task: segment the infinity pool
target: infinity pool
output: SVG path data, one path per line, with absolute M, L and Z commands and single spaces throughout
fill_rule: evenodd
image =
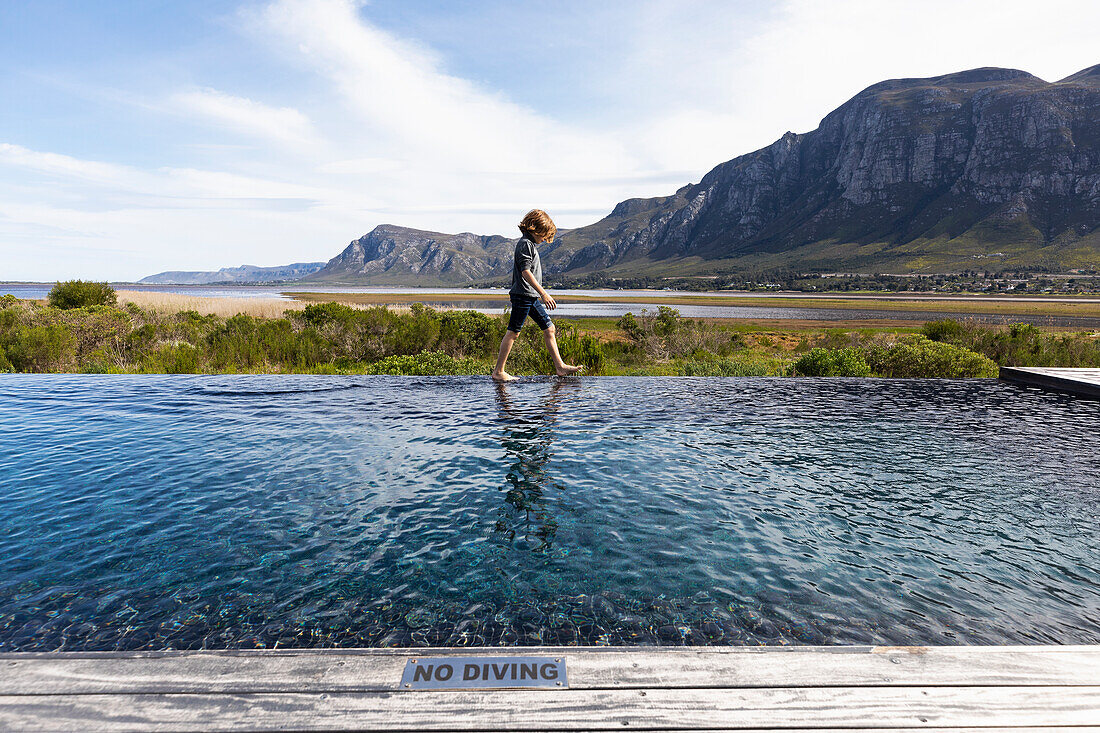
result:
M 32 376 L 6 375 L 0 386 L 0 651 L 366 646 L 587 644 L 641 645 L 1099 643 L 1100 627 L 1100 402 L 1019 389 L 995 381 L 627 378 L 529 380 L 497 389 L 487 378 Z

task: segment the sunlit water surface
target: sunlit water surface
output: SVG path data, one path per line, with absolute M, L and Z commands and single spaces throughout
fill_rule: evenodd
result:
M 949 318 L 993 325 L 1027 322 L 1040 326 L 1088 329 L 1100 328 L 1100 317 L 1091 316 L 984 313 L 968 310 L 966 301 L 955 301 L 951 312 L 912 309 L 892 310 L 861 308 L 821 308 L 739 304 L 746 296 L 745 292 L 707 292 L 706 297 L 727 299 L 729 305 L 674 304 L 674 308 L 684 317 L 772 320 L 921 322 Z M 130 285 L 122 284 L 121 289 L 209 298 L 258 298 L 292 300 L 286 292 L 321 292 L 335 294 L 405 294 L 419 296 L 413 299 L 435 307 L 471 309 L 490 314 L 501 314 L 510 306 L 505 289 L 471 288 L 417 288 L 317 285 L 239 286 Z M 647 303 L 585 301 L 559 304 L 554 316 L 574 318 L 605 317 L 617 318 L 628 312 L 656 311 L 662 300 L 675 296 L 694 295 L 680 291 L 626 290 L 562 290 L 552 291 L 557 294 L 586 296 L 590 298 L 643 297 L 651 301 Z M 0 296 L 10 293 L 20 298 L 45 299 L 51 286 L 44 284 L 0 283 Z M 449 301 L 431 300 L 436 293 L 469 295 L 469 300 Z M 779 293 L 751 293 L 754 299 L 773 297 Z M 1079 299 L 1079 302 L 1096 302 L 1091 299 Z M 1007 297 L 993 300 L 1010 301 Z
M 0 384 L 0 651 L 360 646 L 590 644 L 639 645 L 1100 643 L 1100 402 L 1010 387 L 995 381 L 623 378 L 528 380 L 498 390 L 487 378 L 313 377 L 309 376 L 131 377 L 8 375 Z

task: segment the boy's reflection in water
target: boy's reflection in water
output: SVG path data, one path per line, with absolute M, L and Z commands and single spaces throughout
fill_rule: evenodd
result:
M 496 384 L 499 417 L 503 425 L 502 442 L 506 456 L 511 461 L 506 478 L 505 502 L 511 508 L 502 508 L 493 531 L 508 541 L 513 541 L 518 533 L 529 541 L 538 543 L 533 547 L 537 551 L 545 551 L 549 549 L 557 529 L 557 521 L 547 510 L 544 492 L 548 489 L 564 489 L 546 471 L 552 455 L 551 448 L 554 436 L 554 427 L 562 401 L 579 388 L 581 384 L 564 380 L 553 380 L 544 398 L 538 403 L 517 404 L 513 396 L 518 389 L 528 391 L 532 387 L 501 383 Z

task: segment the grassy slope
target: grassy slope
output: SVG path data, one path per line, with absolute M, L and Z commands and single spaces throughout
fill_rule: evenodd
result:
M 924 237 L 902 244 L 883 242 L 864 243 L 829 240 L 808 244 L 793 250 L 777 253 L 755 253 L 733 258 L 707 260 L 697 257 L 655 261 L 642 259 L 621 263 L 604 271 L 611 276 L 650 276 L 661 277 L 733 273 L 756 270 L 787 269 L 802 271 L 877 273 L 955 273 L 967 270 L 1026 270 L 1040 267 L 1062 272 L 1083 268 L 1100 268 L 1100 230 L 1081 236 L 1068 232 L 1045 244 L 1031 237 L 1031 227 L 1008 228 L 999 232 L 1000 236 L 990 236 L 991 227 L 983 227 L 952 238 L 946 236 Z

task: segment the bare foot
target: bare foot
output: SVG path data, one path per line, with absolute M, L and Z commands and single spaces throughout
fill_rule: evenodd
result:
M 581 372 L 586 368 L 583 365 L 577 366 L 563 364 L 562 366 L 555 369 L 557 376 L 561 377 L 566 376 L 574 375 Z
M 508 373 L 503 371 L 499 373 L 495 371 L 491 374 L 493 380 L 497 382 L 510 382 L 518 380 L 516 377 Z

